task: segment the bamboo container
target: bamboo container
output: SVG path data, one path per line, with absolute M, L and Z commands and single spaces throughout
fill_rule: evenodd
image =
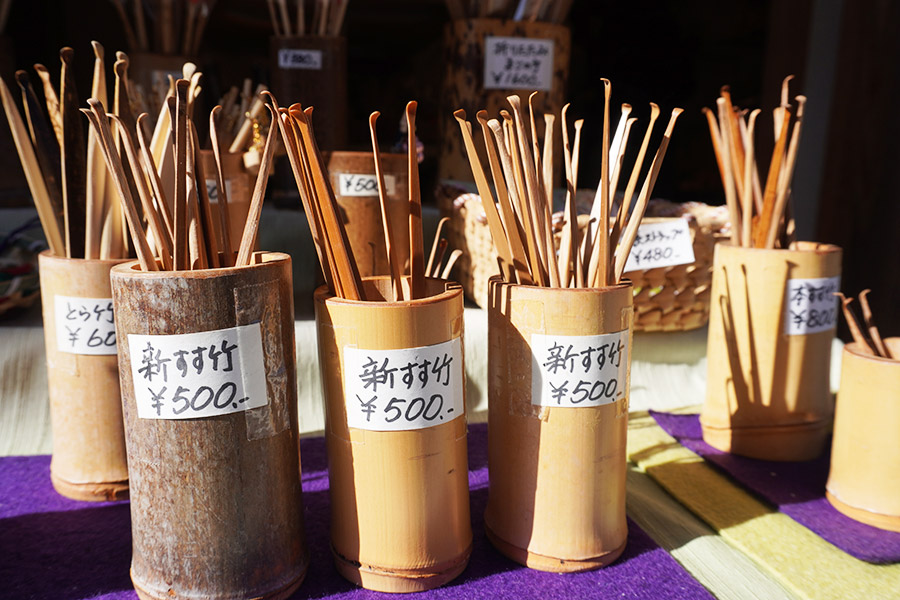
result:
M 715 248 L 707 355 L 707 393 L 701 416 L 704 440 L 717 449 L 759 459 L 782 461 L 811 460 L 820 454 L 832 425 L 833 405 L 829 388 L 829 371 L 832 341 L 837 320 L 837 301 L 832 294 L 840 289 L 841 249 L 832 245 L 799 242 L 796 249 L 759 249 L 720 244 Z M 813 294 L 818 294 L 818 305 L 805 306 L 798 280 L 815 280 Z M 813 331 L 803 334 L 796 331 L 799 318 Z
M 170 74 L 176 80 L 183 76 L 183 65 L 190 60 L 185 56 L 161 54 L 148 52 L 128 52 L 129 62 L 129 78 L 135 83 L 141 86 L 145 99 L 153 105 L 163 100 L 169 87 L 169 78 Z
M 517 562 L 542 571 L 575 572 L 600 568 L 614 561 L 624 551 L 627 534 L 625 511 L 626 441 L 631 334 L 633 321 L 632 290 L 630 283 L 597 289 L 563 289 L 507 284 L 495 276 L 490 283 L 488 317 L 489 470 L 490 476 L 489 498 L 485 514 L 485 527 L 488 538 L 499 551 Z M 594 336 L 625 331 L 618 381 L 624 383 L 607 403 L 581 407 L 536 405 L 539 385 L 535 381 L 540 343 L 534 336 Z
M 230 239 L 235 250 L 238 248 L 250 208 L 253 184 L 252 177 L 244 168 L 243 155 L 239 153 L 222 152 L 221 157 L 227 195 Z M 221 207 L 217 191 L 215 158 L 212 150 L 201 150 L 200 152 L 212 209 L 214 222 L 218 223 L 219 211 Z M 224 248 L 221 231 L 217 228 L 217 239 L 219 248 Z
M 468 491 L 465 404 L 465 374 L 461 352 L 463 332 L 463 296 L 458 284 L 427 278 L 428 297 L 407 302 L 366 302 L 345 300 L 332 296 L 323 285 L 315 294 L 320 360 L 326 404 L 326 439 L 329 458 L 332 551 L 337 569 L 345 578 L 368 589 L 391 592 L 415 592 L 437 587 L 455 578 L 466 566 L 472 547 Z M 382 351 L 414 348 L 427 354 L 435 344 L 458 344 L 459 354 L 453 372 L 459 385 L 441 402 L 439 424 L 412 430 L 377 431 L 349 425 L 352 414 L 345 403 L 356 403 L 351 380 L 356 372 L 348 350 Z M 389 297 L 391 284 L 388 277 L 364 279 L 367 297 Z M 405 405 L 407 417 L 414 400 Z
M 496 115 L 502 109 L 510 110 L 506 97 L 513 93 L 519 94 L 526 109 L 528 95 L 539 89 L 534 99 L 535 114 L 550 113 L 558 116 L 564 104 L 571 49 L 571 35 L 568 27 L 550 23 L 479 18 L 452 21 L 446 25 L 444 32 L 444 73 L 440 110 L 441 146 L 438 176 L 442 179 L 472 181 L 471 167 L 461 140 L 457 124 L 452 116 L 455 110 L 462 109 L 469 115 L 474 115 L 483 108 L 491 115 Z M 552 46 L 552 63 L 548 57 L 543 58 L 551 69 L 549 89 L 540 89 L 540 77 L 535 80 L 527 79 L 532 70 L 524 66 L 516 71 L 527 78 L 518 82 L 502 81 L 488 84 L 504 86 L 495 88 L 485 86 L 485 56 L 486 40 L 488 36 L 520 38 L 541 42 L 546 47 Z M 479 158 L 483 164 L 488 164 L 483 142 L 475 135 Z M 562 156 L 561 137 L 557 134 L 554 144 L 554 155 Z M 562 162 L 557 162 L 554 167 L 555 180 L 560 181 Z M 543 119 L 538 119 L 538 134 L 543 135 Z
M 45 250 L 38 257 L 41 289 L 53 444 L 51 464 L 51 482 L 60 494 L 77 500 L 100 501 L 124 499 L 128 497 L 128 472 L 118 373 L 114 330 L 109 276 L 110 268 L 124 260 L 89 260 L 58 257 Z
M 837 398 L 829 478 L 826 485 L 826 497 L 836 509 L 853 519 L 883 529 L 900 532 L 900 438 L 896 435 L 900 428 L 900 361 L 861 354 L 856 343 L 844 345 L 842 357 L 841 382 Z M 894 356 L 900 356 L 900 337 L 884 340 Z
M 272 36 L 270 40 L 270 56 L 272 79 L 272 92 L 278 98 L 299 100 L 304 107 L 314 106 L 314 118 L 316 137 L 321 150 L 327 151 L 347 147 L 347 42 L 345 37 L 325 36 Z
M 390 274 L 382 224 L 377 183 L 372 152 L 331 152 L 327 159 L 332 184 L 350 244 L 362 277 Z M 408 201 L 407 156 L 403 154 L 380 154 L 392 221 L 401 224 L 407 219 Z M 401 267 L 409 261 L 409 228 L 399 227 L 395 229 L 394 245 L 398 253 Z
M 249 266 L 189 271 L 142 272 L 135 261 L 116 267 L 111 274 L 117 326 L 122 341 L 119 357 L 131 481 L 131 509 L 133 544 L 131 578 L 141 599 L 199 598 L 229 600 L 239 598 L 286 599 L 300 584 L 306 572 L 308 557 L 303 532 L 298 435 L 293 309 L 290 257 L 281 253 L 255 253 Z M 179 364 L 171 351 L 173 340 L 190 350 L 201 348 L 204 384 L 224 391 L 223 376 L 241 383 L 231 397 L 233 412 L 210 415 L 192 410 L 175 419 L 177 393 L 168 392 L 162 407 L 147 406 L 145 388 L 167 385 L 181 389 Z M 235 361 L 205 350 L 210 339 L 212 348 L 224 352 L 231 346 L 222 332 L 244 326 L 257 336 L 238 340 Z M 247 393 L 248 410 L 239 409 L 237 394 Z M 209 369 L 215 356 L 223 362 L 221 373 Z M 185 372 L 197 368 L 196 356 L 191 353 Z M 184 380 L 187 389 L 180 397 L 192 396 L 192 384 Z M 202 397 L 198 386 L 191 403 Z M 166 411 L 161 419 L 151 410 Z

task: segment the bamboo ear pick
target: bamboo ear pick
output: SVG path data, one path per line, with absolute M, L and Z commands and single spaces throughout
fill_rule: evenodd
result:
M 408 159 L 409 218 L 410 260 L 411 290 L 410 300 L 424 297 L 425 275 L 424 252 L 422 236 L 422 214 L 418 166 L 417 147 L 415 122 L 417 102 L 411 100 L 406 107 Z
M 386 194 L 376 130 L 376 122 L 381 112 L 375 111 L 369 116 L 369 124 L 373 153 L 374 165 L 377 179 L 379 199 L 385 243 L 392 283 L 394 301 L 403 300 L 402 277 L 391 225 L 390 211 Z

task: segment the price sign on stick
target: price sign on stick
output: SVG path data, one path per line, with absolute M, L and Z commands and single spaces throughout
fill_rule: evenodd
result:
M 260 323 L 225 329 L 179 335 L 128 335 L 131 369 L 139 417 L 149 419 L 182 419 L 217 416 L 264 406 L 268 401 Z
M 338 187 L 339 195 L 349 197 L 378 196 L 378 185 L 377 176 L 372 174 L 360 174 L 340 173 L 338 176 Z M 384 174 L 385 194 L 389 196 L 395 195 L 396 187 L 396 180 L 395 176 L 388 174 Z
M 833 295 L 840 290 L 840 276 L 825 278 L 797 279 L 788 279 L 784 303 L 786 308 L 785 319 L 785 335 L 800 335 L 816 333 L 835 329 L 837 322 L 838 298 Z
M 571 336 L 531 334 L 532 360 L 532 404 L 551 407 L 592 407 L 611 403 L 628 394 L 628 364 L 630 352 L 628 330 L 613 333 L 587 336 Z
M 625 266 L 624 272 L 674 266 L 693 263 L 695 259 L 689 225 L 684 218 L 665 222 L 641 224 Z
M 522 89 L 544 91 L 550 91 L 552 87 L 554 52 L 553 40 L 510 37 L 485 36 L 484 76 L 484 89 Z
M 108 298 L 91 298 L 71 297 L 56 295 L 54 301 L 57 351 L 67 353 L 89 355 L 115 355 L 117 350 L 112 299 Z
M 388 350 L 369 350 L 351 347 L 344 347 L 344 392 L 349 427 L 379 431 L 393 431 L 422 429 L 451 421 L 464 414 L 464 383 L 460 337 L 450 341 L 425 347 Z

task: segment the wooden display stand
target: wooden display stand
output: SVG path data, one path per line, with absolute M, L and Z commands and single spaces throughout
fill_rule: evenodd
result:
M 326 404 L 326 439 L 329 458 L 332 551 L 338 572 L 349 580 L 368 589 L 390 592 L 412 592 L 432 589 L 457 577 L 467 565 L 472 548 L 467 471 L 466 422 L 465 414 L 422 429 L 381 431 L 349 427 L 347 403 L 357 399 L 345 397 L 345 352 L 348 347 L 372 350 L 420 348 L 457 340 L 463 336 L 463 298 L 460 286 L 435 279 L 426 279 L 429 297 L 405 302 L 362 302 L 334 298 L 324 286 L 315 293 L 320 359 Z M 390 278 L 364 279 L 367 299 L 390 294 Z M 464 369 L 462 373 L 461 410 L 464 414 Z
M 127 443 L 132 480 L 131 507 L 133 546 L 131 578 L 141 599 L 198 598 L 226 600 L 237 598 L 284 599 L 299 587 L 307 569 L 308 555 L 304 541 L 299 459 L 293 307 L 290 257 L 280 253 L 255 253 L 249 266 L 209 270 L 144 272 L 135 261 L 116 267 L 111 273 L 117 328 L 122 342 L 119 356 Z M 150 365 L 160 354 L 131 352 L 128 335 L 171 335 L 218 331 L 259 323 L 262 356 L 266 404 L 257 408 L 196 418 L 146 418 L 139 415 L 137 385 L 150 385 L 133 377 L 132 363 Z M 170 386 L 179 366 L 173 359 L 168 365 Z M 241 370 L 239 377 L 245 381 L 254 374 Z M 159 370 L 154 382 L 164 386 Z M 214 356 L 205 354 L 207 367 Z
M 252 176 L 245 169 L 242 154 L 222 152 L 221 157 L 227 195 L 229 222 L 229 233 L 233 249 L 237 252 L 243 232 L 243 226 L 246 221 L 249 212 L 252 193 Z M 213 150 L 201 150 L 200 153 L 208 190 L 216 184 L 216 165 Z M 217 194 L 210 196 L 214 222 L 218 224 L 220 205 Z M 217 234 L 218 248 L 223 248 L 223 242 L 221 232 L 216 227 Z
M 342 37 L 316 36 L 272 36 L 270 40 L 271 84 L 272 92 L 284 107 L 297 102 L 305 108 L 314 106 L 313 123 L 320 149 L 325 151 L 345 148 L 347 139 L 347 40 Z
M 833 404 L 829 388 L 829 369 L 834 329 L 800 335 L 789 335 L 785 332 L 788 317 L 787 280 L 837 277 L 841 272 L 841 249 L 831 245 L 799 242 L 796 249 L 759 249 L 720 244 L 715 248 L 708 341 L 707 395 L 701 415 L 704 441 L 720 450 L 759 459 L 782 461 L 810 460 L 820 455 L 832 424 Z M 833 317 L 836 324 L 837 304 L 835 300 Z
M 55 489 L 64 496 L 78 500 L 103 501 L 128 498 L 128 470 L 116 354 L 113 346 L 108 354 L 84 354 L 65 351 L 59 347 L 57 329 L 66 325 L 57 321 L 56 296 L 92 299 L 112 299 L 109 277 L 110 269 L 123 260 L 88 260 L 56 257 L 45 251 L 38 256 L 41 287 L 53 445 L 51 465 L 51 480 Z M 110 316 L 99 303 L 100 313 L 86 307 L 74 307 L 73 334 L 83 338 L 89 336 L 88 328 L 99 319 L 106 321 Z
M 462 108 L 472 120 L 478 111 L 484 109 L 494 118 L 501 109 L 511 110 L 506 99 L 508 95 L 517 94 L 522 98 L 522 105 L 527 109 L 528 96 L 537 88 L 526 84 L 498 89 L 485 89 L 485 40 L 486 36 L 525 38 L 550 42 L 553 48 L 552 77 L 549 91 L 540 89 L 534 101 L 535 113 L 553 113 L 557 118 L 554 154 L 562 156 L 562 143 L 559 128 L 560 111 L 564 105 L 571 50 L 570 30 L 562 25 L 545 23 L 484 18 L 452 21 L 446 26 L 444 34 L 444 56 L 445 74 L 442 89 L 440 111 L 441 143 L 439 173 L 439 179 L 471 181 L 471 168 L 453 112 Z M 488 163 L 480 131 L 474 136 L 479 158 L 484 165 Z M 558 160 L 553 170 L 556 180 L 560 180 L 562 163 Z M 536 116 L 538 133 L 543 136 L 544 119 Z M 524 75 L 531 72 L 524 65 L 520 70 Z
M 861 354 L 856 343 L 845 345 L 843 350 L 840 388 L 837 397 L 830 471 L 826 487 L 828 500 L 837 510 L 858 521 L 883 529 L 900 532 L 900 438 L 897 434 L 900 429 L 900 361 Z M 893 356 L 900 356 L 900 337 L 884 340 Z
M 489 459 L 490 485 L 485 520 L 486 535 L 500 552 L 529 568 L 557 572 L 579 572 L 603 567 L 616 559 L 625 549 L 627 530 L 625 510 L 626 443 L 628 390 L 609 404 L 587 407 L 542 407 L 533 404 L 533 369 L 538 366 L 532 352 L 532 335 L 585 336 L 627 331 L 630 346 L 633 315 L 631 284 L 624 284 L 602 289 L 564 289 L 506 284 L 496 277 L 490 281 L 490 303 L 488 311 Z
M 332 152 L 326 158 L 331 181 L 351 247 L 362 277 L 390 274 L 382 224 L 380 204 L 372 152 Z M 392 222 L 405 223 L 408 207 L 407 156 L 402 154 L 380 154 L 382 169 L 385 177 Z M 408 261 L 409 237 L 408 227 L 395 228 L 394 246 L 398 251 L 401 270 Z

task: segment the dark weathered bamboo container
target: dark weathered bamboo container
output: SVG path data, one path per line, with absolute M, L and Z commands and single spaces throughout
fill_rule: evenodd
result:
M 789 279 L 811 279 L 837 277 L 841 274 L 841 249 L 833 245 L 798 242 L 796 250 L 745 248 L 722 244 L 715 246 L 707 353 L 707 394 L 700 418 L 705 442 L 720 450 L 759 459 L 782 461 L 811 460 L 821 453 L 832 425 L 833 403 L 829 383 L 832 340 L 835 334 L 834 325 L 824 331 L 790 336 L 785 330 L 790 317 L 787 288 Z M 831 321 L 837 322 L 837 301 L 835 297 Z
M 273 93 L 284 106 L 299 102 L 305 107 L 314 106 L 313 123 L 320 150 L 338 150 L 346 147 L 347 137 L 347 39 L 339 36 L 272 36 L 270 40 L 271 85 Z M 293 56 L 304 60 L 291 60 Z
M 467 565 L 472 548 L 468 490 L 465 403 L 465 365 L 457 365 L 463 382 L 456 401 L 460 411 L 433 419 L 438 424 L 419 429 L 396 431 L 371 430 L 349 426 L 347 403 L 358 401 L 345 391 L 345 352 L 349 348 L 379 351 L 427 347 L 457 340 L 461 346 L 463 334 L 463 300 L 461 287 L 441 280 L 427 279 L 429 297 L 405 302 L 362 302 L 334 298 L 324 286 L 315 293 L 320 362 L 326 405 L 326 438 L 329 460 L 332 550 L 337 570 L 347 579 L 366 588 L 385 592 L 412 592 L 432 589 L 457 577 Z M 368 298 L 389 293 L 390 278 L 365 279 Z
M 485 89 L 485 36 L 526 38 L 553 41 L 552 83 L 549 91 L 539 91 L 534 103 L 536 113 L 553 113 L 558 119 L 565 100 L 571 49 L 570 30 L 566 26 L 547 23 L 481 18 L 452 21 L 446 25 L 444 33 L 444 73 L 440 109 L 441 143 L 439 173 L 440 179 L 472 180 L 471 168 L 453 112 L 460 108 L 465 110 L 469 119 L 473 119 L 478 110 L 484 109 L 494 118 L 502 108 L 511 111 L 506 97 L 517 93 L 527 111 L 527 98 L 535 89 L 527 86 L 504 89 Z M 475 137 L 480 160 L 487 165 L 482 136 L 479 131 Z M 561 155 L 561 137 L 557 133 L 554 153 Z M 543 135 L 544 124 L 542 118 L 537 118 L 538 134 Z M 559 180 L 561 163 L 557 163 L 554 174 Z
M 55 489 L 61 494 L 74 499 L 100 501 L 128 498 L 128 473 L 116 351 L 115 345 L 101 344 L 104 354 L 84 354 L 60 347 L 57 331 L 66 324 L 57 322 L 55 305 L 60 297 L 95 299 L 99 302 L 91 302 L 102 312 L 88 311 L 87 320 L 77 319 L 72 327 L 80 337 L 87 340 L 102 320 L 104 328 L 111 314 L 104 310 L 103 298 L 112 306 L 109 270 L 123 260 L 91 260 L 56 257 L 45 251 L 39 255 L 39 267 L 42 296 L 48 383 L 53 440 L 51 467 L 51 480 Z
M 133 545 L 131 577 L 139 596 L 146 600 L 191 599 L 286 598 L 300 585 L 309 562 L 303 532 L 298 436 L 293 308 L 290 257 L 280 253 L 255 253 L 251 266 L 197 271 L 143 272 L 135 262 L 118 266 L 111 274 L 117 326 L 121 341 L 119 361 L 132 489 L 131 502 Z M 143 360 L 131 354 L 128 335 L 168 335 L 216 331 L 256 323 L 260 324 L 267 404 L 253 409 L 203 418 L 171 419 L 139 418 L 131 361 Z
M 485 518 L 486 535 L 496 548 L 511 559 L 534 569 L 557 572 L 576 572 L 600 568 L 612 562 L 624 551 L 627 535 L 625 508 L 626 442 L 630 370 L 630 350 L 633 320 L 632 289 L 630 283 L 595 289 L 562 289 L 508 284 L 495 277 L 490 280 L 488 319 L 488 437 L 490 485 Z M 542 406 L 535 404 L 534 379 L 539 358 L 534 355 L 534 335 L 555 336 L 593 336 L 625 332 L 624 385 L 616 384 L 617 393 L 596 406 Z
M 373 156 L 372 152 L 357 152 L 342 151 L 330 153 L 327 159 L 329 172 L 344 225 L 361 277 L 390 274 L 384 239 L 380 203 L 375 175 Z M 403 154 L 385 154 L 380 154 L 387 191 L 387 196 L 393 223 L 405 223 L 408 200 L 407 156 Z M 394 244 L 402 271 L 409 258 L 409 233 L 407 227 L 394 227 Z

